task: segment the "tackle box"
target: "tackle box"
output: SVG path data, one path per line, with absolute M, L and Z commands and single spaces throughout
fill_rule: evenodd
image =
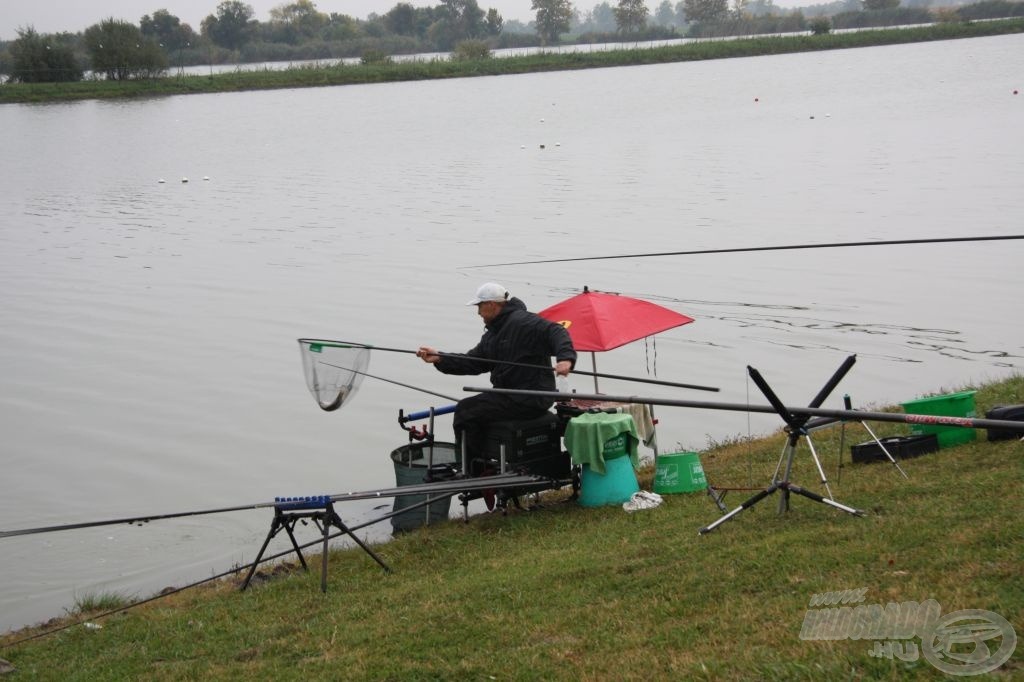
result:
M 898 436 L 879 439 L 886 449 L 895 459 L 900 460 L 919 456 L 925 454 L 938 451 L 939 447 L 937 434 L 925 434 L 923 435 Z M 865 463 L 879 461 L 889 461 L 879 444 L 873 440 L 851 446 L 851 454 L 853 463 Z
M 1007 406 L 996 406 L 986 412 L 985 418 L 989 419 L 1015 421 L 1024 421 L 1024 405 L 1011 405 Z M 987 429 L 987 440 L 992 441 L 1019 438 L 1024 436 L 1024 433 L 1019 433 L 1004 429 Z

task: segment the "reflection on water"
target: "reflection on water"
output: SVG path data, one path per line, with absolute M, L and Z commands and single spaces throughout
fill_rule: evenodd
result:
M 1024 36 L 945 43 L 509 77 L 0 108 L 0 128 L 6 131 L 0 216 L 0 424 L 4 437 L 0 527 L 9 529 L 259 503 L 281 496 L 328 494 L 393 486 L 390 451 L 408 441 L 395 416 L 439 404 L 435 396 L 369 378 L 342 410 L 323 414 L 306 392 L 296 338 L 339 338 L 403 350 L 426 344 L 457 352 L 471 347 L 481 332 L 479 318 L 462 304 L 482 281 L 498 280 L 537 311 L 589 287 L 651 300 L 696 318 L 695 323 L 596 356 L 598 371 L 721 387 L 721 402 L 753 401 L 746 366 L 758 367 L 782 399 L 804 403 L 848 354 L 860 359 L 835 393 L 852 395 L 855 404 L 892 403 L 1021 370 L 1019 242 L 615 260 L 473 268 L 483 263 L 689 249 L 997 234 L 1021 223 L 1020 99 L 1009 95 Z M 255 512 L 0 540 L 0 628 L 46 619 L 86 592 L 117 591 L 146 595 L 251 560 L 268 529 L 270 513 Z M 697 450 L 706 442 L 779 428 L 770 415 L 659 409 L 659 442 Z M 368 372 L 448 396 L 486 379 L 443 376 L 409 355 L 374 351 Z M 601 381 L 602 390 L 680 397 L 670 388 Z M 338 509 L 350 526 L 380 516 L 369 501 Z M 387 538 L 387 523 L 360 532 L 372 540 Z M 439 438 L 449 440 L 450 422 L 438 421 Z

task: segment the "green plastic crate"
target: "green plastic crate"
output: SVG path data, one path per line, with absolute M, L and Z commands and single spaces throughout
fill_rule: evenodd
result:
M 901 403 L 907 414 L 915 414 L 974 418 L 976 414 L 975 409 L 975 391 L 966 391 L 956 393 L 930 397 Z M 976 440 L 976 430 L 972 428 L 949 426 L 938 426 L 919 424 L 913 424 L 911 434 L 916 435 L 933 434 L 937 436 L 939 447 L 943 448 Z

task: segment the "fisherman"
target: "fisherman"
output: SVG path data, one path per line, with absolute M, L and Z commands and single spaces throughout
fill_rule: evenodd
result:
M 415 354 L 444 374 L 472 375 L 490 372 L 490 381 L 494 388 L 555 391 L 555 374 L 566 377 L 575 366 L 576 356 L 570 336 L 563 326 L 528 311 L 522 300 L 511 296 L 504 286 L 491 282 L 481 285 L 475 295 L 466 305 L 475 306 L 487 329 L 478 344 L 463 356 L 440 355 L 436 349 L 428 346 L 421 346 Z M 554 401 L 547 397 L 480 393 L 460 400 L 454 414 L 454 427 L 457 441 L 464 442 L 469 458 L 484 451 L 487 425 L 494 421 L 537 418 L 548 411 Z M 554 373 L 550 368 L 551 357 L 555 357 Z M 496 364 L 488 360 L 496 360 L 511 364 Z

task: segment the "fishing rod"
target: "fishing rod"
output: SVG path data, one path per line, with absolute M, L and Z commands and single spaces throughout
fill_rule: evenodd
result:
M 644 378 L 604 373 L 590 372 L 582 370 L 572 369 L 570 373 L 586 376 L 673 387 L 713 392 L 719 392 L 720 388 L 714 387 Z M 324 346 L 342 348 L 360 348 L 390 352 L 417 355 L 417 350 L 384 347 L 354 342 L 316 340 L 315 343 Z M 466 359 L 482 362 L 528 368 L 553 370 L 551 367 L 485 358 L 479 358 L 463 354 L 438 351 L 437 355 L 443 357 Z M 309 339 L 299 339 L 300 342 L 314 342 Z
M 698 250 L 581 257 L 498 263 L 484 265 L 464 266 L 458 269 L 471 269 L 517 265 L 559 263 L 567 262 L 601 260 L 674 256 L 773 251 L 875 246 L 883 246 L 940 243 L 974 242 L 1024 239 L 1024 235 L 998 235 L 994 236 L 915 239 L 807 244 Z
M 1016 421 L 933 415 L 924 415 L 806 407 L 789 407 L 779 405 L 791 414 L 828 418 L 834 421 L 865 420 L 887 422 L 960 427 L 980 429 L 1003 429 L 1024 434 L 1024 422 Z M 470 392 L 546 397 L 558 400 L 574 399 L 607 402 L 632 403 L 718 410 L 778 414 L 776 407 L 747 404 L 680 400 L 631 396 L 616 396 L 597 394 L 566 393 L 513 389 L 504 389 L 466 386 L 463 390 Z
M 162 520 L 239 511 L 266 508 L 275 505 L 271 503 L 258 503 L 233 507 L 227 507 L 204 510 L 121 518 L 100 521 L 84 522 L 43 527 L 4 531 L 0 531 L 0 539 L 17 536 L 38 534 L 52 532 L 122 524 L 141 525 L 150 521 Z
M 400 497 L 428 493 L 453 493 L 470 491 L 476 489 L 521 487 L 545 481 L 542 477 L 516 474 L 501 474 L 493 476 L 429 483 L 363 491 L 358 491 L 302 498 L 280 497 L 273 501 L 230 507 L 155 515 L 150 515 L 13 530 L 0 531 L 0 539 L 11 537 L 122 524 L 140 525 L 152 521 L 269 508 L 301 502 L 337 502 Z
M 288 549 L 272 555 L 263 556 L 260 560 L 238 566 L 228 570 L 196 581 L 183 586 L 162 591 L 150 597 L 108 610 L 91 616 L 91 620 L 98 620 L 178 593 L 249 569 L 256 565 L 267 563 L 293 554 L 296 549 Z M 438 495 L 395 511 L 391 511 L 373 519 L 348 527 L 349 531 L 354 532 L 401 514 L 424 507 L 445 496 Z M 12 648 L 18 645 L 63 631 L 82 624 L 85 619 L 69 622 L 49 630 L 45 630 L 4 644 L 0 644 L 0 648 Z M 296 546 L 300 550 L 323 544 L 323 537 Z M 328 535 L 327 540 L 337 539 L 345 535 L 345 531 L 337 531 Z

